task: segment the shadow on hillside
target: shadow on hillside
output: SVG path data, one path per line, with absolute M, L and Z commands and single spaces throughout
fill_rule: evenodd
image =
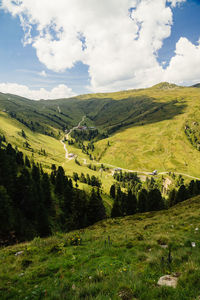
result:
M 159 102 L 155 99 L 147 96 L 139 96 L 135 97 L 130 97 L 126 99 L 116 101 L 112 99 L 91 99 L 86 105 L 89 111 L 89 115 L 96 125 L 96 126 L 100 126 L 107 130 L 109 135 L 119 130 L 129 127 L 149 124 L 172 119 L 176 116 L 182 114 L 187 106 L 186 101 L 182 100 L 181 102 L 175 99 L 167 102 Z

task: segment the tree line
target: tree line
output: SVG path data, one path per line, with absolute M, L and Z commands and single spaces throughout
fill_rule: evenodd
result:
M 27 156 L 24 157 L 23 153 L 13 148 L 11 144 L 0 148 L 0 244 L 8 244 L 19 241 L 29 240 L 37 236 L 45 237 L 56 231 L 60 230 L 65 232 L 70 230 L 82 228 L 100 220 L 106 217 L 104 205 L 98 188 L 93 188 L 90 194 L 73 187 L 72 180 L 65 173 L 62 167 L 57 167 L 53 164 L 50 175 L 43 171 L 42 166 L 29 160 Z
M 97 177 L 93 175 L 91 176 L 88 174 L 86 174 L 86 177 L 84 173 L 81 173 L 80 177 L 77 172 L 74 172 L 73 175 L 73 180 L 77 183 L 78 180 L 83 183 L 90 185 L 94 187 L 96 187 L 100 188 L 102 184 L 101 180 Z
M 161 191 L 159 187 L 159 183 L 156 183 L 154 179 L 149 179 L 142 185 L 136 177 L 136 181 L 132 180 L 129 182 L 127 187 L 124 192 L 121 188 L 119 184 L 113 184 L 110 189 L 110 195 L 114 200 L 112 209 L 111 213 L 111 217 L 118 217 L 127 215 L 131 215 L 137 213 L 141 213 L 151 211 L 156 211 L 169 208 L 183 201 L 198 195 L 200 195 L 200 181 L 196 180 L 191 180 L 187 186 L 182 183 L 178 188 L 170 190 L 168 198 L 166 199 L 162 196 Z

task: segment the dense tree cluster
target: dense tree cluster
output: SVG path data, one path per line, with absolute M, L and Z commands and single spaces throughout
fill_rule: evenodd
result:
M 93 189 L 90 195 L 77 189 L 73 188 L 72 181 L 65 173 L 62 167 L 57 168 L 53 164 L 50 176 L 44 172 L 40 165 L 30 162 L 28 158 L 23 156 L 23 153 L 18 151 L 9 144 L 4 148 L 0 148 L 0 240 L 0 244 L 8 244 L 17 241 L 21 241 L 31 239 L 36 236 L 46 236 L 57 230 L 67 231 L 84 227 L 89 225 L 106 217 L 105 210 L 99 190 Z
M 123 216 L 136 213 L 137 212 L 143 213 L 144 212 L 161 210 L 172 206 L 183 201 L 200 194 L 200 181 L 196 180 L 197 181 L 192 180 L 187 187 L 186 185 L 185 187 L 183 178 L 179 176 L 176 182 L 176 186 L 179 182 L 178 189 L 173 189 L 169 191 L 169 195 L 167 199 L 163 198 L 161 192 L 161 185 L 152 178 L 154 177 L 148 178 L 142 184 L 136 174 L 135 179 L 131 178 L 135 175 L 131 175 L 128 173 L 121 173 L 115 174 L 115 178 L 121 183 L 122 187 L 126 187 L 125 192 L 122 191 L 119 182 L 117 185 L 113 184 L 110 188 L 110 195 L 114 200 L 111 215 L 113 217 Z M 123 185 L 126 180 L 128 181 L 128 185 Z
M 109 137 L 104 133 L 100 133 L 98 129 L 94 128 L 92 129 L 88 128 L 86 129 L 82 129 L 84 130 L 78 129 L 73 131 L 71 135 L 76 141 L 87 141 L 98 140 L 103 139 Z
M 200 151 L 200 124 L 198 122 L 194 122 L 190 124 L 188 123 L 186 124 L 185 129 L 185 133 L 191 144 L 199 151 Z
M 96 187 L 100 188 L 102 184 L 101 180 L 97 177 L 93 175 L 91 176 L 88 174 L 86 174 L 86 177 L 82 172 L 80 176 L 80 178 L 76 172 L 74 173 L 73 174 L 73 178 L 75 181 L 79 180 L 80 182 L 85 183 L 94 187 Z
M 98 134 L 98 130 L 96 129 L 92 130 L 86 129 L 88 130 L 80 130 L 76 129 L 78 130 L 74 130 L 71 135 L 73 139 L 74 138 L 77 141 L 90 141 L 94 139 Z
M 122 191 L 119 185 L 118 186 L 112 185 L 110 189 L 110 194 L 114 199 L 114 201 L 111 214 L 112 217 L 116 217 L 135 214 L 137 212 L 145 212 L 149 211 L 160 210 L 164 208 L 165 207 L 163 198 L 159 190 L 155 188 L 149 191 L 145 190 L 147 189 L 142 189 L 138 192 L 137 196 L 130 188 L 126 193 Z
M 123 173 L 121 169 L 120 172 L 116 171 L 115 172 L 113 176 L 115 180 L 119 181 L 120 182 L 124 182 L 122 181 L 127 182 L 133 180 L 139 182 L 140 182 L 140 180 L 138 176 L 137 177 L 137 173 L 131 172 L 125 172 Z
M 183 184 L 177 189 L 179 190 L 173 189 L 171 190 L 169 194 L 168 205 L 170 207 L 178 203 L 188 199 L 195 196 L 200 195 L 200 181 L 196 180 L 191 180 L 188 186 L 186 186 Z

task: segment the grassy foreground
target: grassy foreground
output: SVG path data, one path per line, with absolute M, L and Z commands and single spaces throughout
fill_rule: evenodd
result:
M 200 293 L 200 258 L 199 254 L 200 248 L 200 196 L 186 201 L 166 211 L 139 214 L 123 218 L 109 219 L 96 224 L 86 229 L 66 234 L 58 234 L 46 239 L 36 238 L 31 242 L 0 249 L 0 299 L 125 299 L 172 299 L 176 300 L 193 299 L 199 299 Z M 159 287 L 156 282 L 162 275 L 177 273 L 179 277 L 177 288 Z M 172 263 L 168 262 L 169 247 L 171 247 Z M 81 245 L 70 245 L 79 241 L 76 235 L 80 236 Z M 195 248 L 190 244 L 195 242 Z M 20 250 L 24 252 L 17 255 Z

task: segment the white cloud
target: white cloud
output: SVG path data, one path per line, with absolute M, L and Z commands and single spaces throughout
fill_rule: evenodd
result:
M 42 70 L 44 71 L 39 72 L 39 75 L 43 77 L 47 77 L 47 75 L 46 71 Z
M 173 78 L 178 78 L 175 68 L 177 65 L 176 61 L 181 60 L 178 51 L 166 71 L 157 61 L 157 52 L 162 47 L 164 39 L 170 36 L 173 23 L 173 14 L 171 8 L 186 0 L 109 0 L 105 1 L 93 0 L 20 0 L 2 0 L 2 7 L 7 10 L 14 16 L 19 16 L 25 32 L 25 43 L 30 43 L 36 49 L 37 57 L 47 68 L 56 72 L 60 72 L 73 67 L 76 62 L 81 61 L 89 66 L 89 74 L 91 81 L 89 89 L 92 91 L 109 91 L 137 87 L 143 87 L 151 85 L 168 78 L 171 82 Z M 188 60 L 186 51 L 183 54 L 183 60 Z M 31 31 L 32 26 L 38 30 Z M 167 6 L 167 2 L 171 3 L 171 7 Z M 177 50 L 181 42 L 181 40 L 177 44 Z M 186 77 L 181 72 L 179 76 Z M 188 44 L 185 50 L 188 51 Z M 197 52 L 200 50 L 195 48 Z
M 61 84 L 49 91 L 43 88 L 42 88 L 38 90 L 32 90 L 26 86 L 25 85 L 21 85 L 14 83 L 0 83 L 0 92 L 18 95 L 23 97 L 35 100 L 46 99 L 52 99 L 67 98 L 75 95 L 70 88 L 63 84 Z
M 182 4 L 180 3 L 185 2 L 188 0 L 168 0 L 168 3 L 169 1 L 172 5 L 172 7 L 174 7 L 178 4 Z
M 199 82 L 200 80 L 200 70 L 198 66 L 200 65 L 200 45 L 198 44 L 197 46 L 192 44 L 188 39 L 184 38 L 180 38 L 177 44 L 176 45 L 175 56 L 171 59 L 170 64 L 166 70 L 165 73 L 165 79 L 170 81 L 175 82 L 180 84 L 188 82 L 188 83 Z

